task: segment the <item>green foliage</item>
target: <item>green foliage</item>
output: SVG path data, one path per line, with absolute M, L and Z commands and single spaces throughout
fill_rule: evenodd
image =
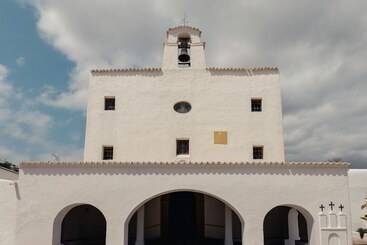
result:
M 366 201 L 365 202 L 361 207 L 361 209 L 366 209 L 367 207 L 367 198 L 365 198 Z M 360 218 L 364 220 L 367 221 L 367 214 L 365 214 L 365 215 Z
M 6 168 L 10 170 L 18 172 L 19 170 L 18 166 L 14 164 L 7 161 L 0 161 L 0 167 Z
M 366 232 L 367 234 L 367 229 L 362 228 L 358 228 L 357 231 L 359 234 L 361 239 L 363 239 L 363 238 L 365 234 Z

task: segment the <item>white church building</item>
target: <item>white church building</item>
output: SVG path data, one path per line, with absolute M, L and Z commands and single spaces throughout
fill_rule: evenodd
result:
M 104 69 L 92 70 L 89 87 L 84 158 L 84 162 L 22 162 L 18 179 L 4 178 L 0 181 L 0 245 L 7 245 L 307 245 L 352 245 L 353 231 L 364 224 L 359 219 L 363 197 L 367 196 L 366 172 L 362 170 L 350 171 L 350 164 L 342 162 L 289 162 L 285 160 L 282 118 L 281 93 L 278 69 L 269 67 L 253 68 L 233 68 L 207 67 L 205 60 L 205 46 L 199 29 L 187 26 L 180 26 L 168 29 L 164 45 L 162 66 L 158 68 Z

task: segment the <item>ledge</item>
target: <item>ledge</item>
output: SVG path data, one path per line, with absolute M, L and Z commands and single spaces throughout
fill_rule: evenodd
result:
M 276 67 L 255 67 L 251 68 L 239 67 L 208 67 L 204 70 L 215 72 L 245 72 L 249 73 L 264 72 L 274 72 L 279 73 L 279 69 Z M 92 74 L 111 73 L 124 73 L 133 72 L 137 73 L 144 72 L 162 72 L 162 68 L 158 67 L 148 67 L 146 68 L 110 68 L 92 69 L 91 72 Z
M 266 71 L 275 72 L 279 72 L 279 69 L 276 67 L 255 67 L 251 68 L 239 67 L 209 67 L 205 69 L 209 71 L 222 71 L 239 72 L 262 72 Z
M 194 162 L 188 161 L 166 162 L 129 162 L 107 161 L 97 161 L 95 162 L 23 162 L 20 164 L 20 168 L 60 167 L 97 167 L 101 168 L 106 167 L 128 167 L 151 166 L 199 166 L 203 167 L 210 166 L 245 166 L 268 167 L 288 167 L 295 168 L 299 167 L 314 168 L 348 168 L 351 166 L 350 163 L 344 162 L 256 162 L 258 161 L 250 162 Z
M 160 72 L 163 70 L 159 67 L 150 67 L 146 68 L 115 68 L 97 69 L 92 69 L 91 72 L 92 74 L 99 73 L 110 73 L 127 72 Z
M 200 36 L 201 34 L 201 30 L 195 27 L 184 25 L 178 25 L 180 26 L 173 27 L 168 29 L 167 32 L 167 33 L 178 30 L 183 29 L 188 29 L 199 33 Z

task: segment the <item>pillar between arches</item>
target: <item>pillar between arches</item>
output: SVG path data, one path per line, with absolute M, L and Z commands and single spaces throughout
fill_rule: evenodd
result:
M 245 217 L 244 223 L 244 230 L 242 238 L 242 245 L 264 245 L 263 224 L 263 217 L 260 217 L 261 215 L 257 216 L 251 216 Z
M 111 214 L 110 216 L 105 215 L 107 224 L 106 229 L 106 245 L 109 245 L 124 244 L 124 224 L 120 216 Z

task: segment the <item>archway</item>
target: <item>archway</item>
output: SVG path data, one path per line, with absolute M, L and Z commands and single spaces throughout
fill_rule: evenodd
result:
M 308 231 L 309 227 L 309 223 L 303 214 L 296 208 L 288 206 L 277 206 L 268 212 L 265 217 L 263 226 L 264 236 L 264 245 L 309 245 L 309 235 Z
M 340 237 L 336 234 L 331 234 L 328 240 L 329 240 L 328 243 L 328 245 L 340 245 Z
M 133 215 L 128 223 L 128 245 L 242 245 L 242 234 L 243 226 L 240 217 L 230 207 L 220 200 L 207 194 L 189 191 L 179 191 L 161 195 L 150 200 L 140 207 Z
M 104 215 L 95 207 L 91 205 L 86 204 L 82 204 L 72 208 L 67 212 L 62 221 L 61 226 L 61 230 L 60 243 L 64 245 L 105 245 L 106 231 L 106 221 Z

